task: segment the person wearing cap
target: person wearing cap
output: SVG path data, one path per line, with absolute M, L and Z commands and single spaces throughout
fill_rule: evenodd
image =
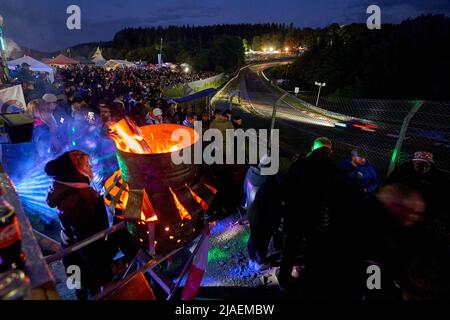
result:
M 52 112 L 54 112 L 56 108 L 58 99 L 57 99 L 56 95 L 55 95 L 51 93 L 47 93 L 43 95 L 42 98 L 45 102 L 47 105 L 47 109 L 51 111 Z
M 257 271 L 266 269 L 270 266 L 270 262 L 266 258 L 270 241 L 276 234 L 281 220 L 281 200 L 280 189 L 277 176 L 266 176 L 261 174 L 261 169 L 270 166 L 271 159 L 268 155 L 264 155 L 257 166 L 250 166 L 245 177 L 244 185 L 247 215 L 250 226 L 250 236 L 247 244 L 250 262 L 249 263 L 250 269 Z
M 163 123 L 163 113 L 161 109 L 159 108 L 155 108 L 155 109 L 147 114 L 145 118 L 145 123 L 149 125 L 154 124 L 159 124 Z
M 437 217 L 444 220 L 443 222 L 448 226 L 450 222 L 450 216 L 449 207 L 447 203 L 449 196 L 449 180 L 445 174 L 437 168 L 434 162 L 434 156 L 431 152 L 423 151 L 416 151 L 411 160 L 401 164 L 396 167 L 386 180 L 386 183 L 401 183 L 409 186 L 421 192 L 425 200 L 427 207 L 427 212 L 430 216 Z
M 367 159 L 367 153 L 363 150 L 359 149 L 355 149 L 351 151 L 351 158 L 343 161 L 339 165 L 339 166 L 351 180 L 365 192 L 372 192 L 380 185 L 380 180 L 378 176 L 378 172 L 375 166 L 370 163 Z
M 61 245 L 63 249 L 72 246 L 85 239 L 109 227 L 107 212 L 101 195 L 89 185 L 93 178 L 93 173 L 89 155 L 79 150 L 72 150 L 47 163 L 44 170 L 47 175 L 52 178 L 53 182 L 47 194 L 47 203 L 52 208 L 57 208 L 61 227 Z M 78 299 L 85 299 L 96 294 L 101 291 L 101 287 L 112 280 L 112 272 L 110 263 L 112 262 L 112 251 L 103 238 L 63 258 L 63 263 L 66 268 L 72 265 L 80 266 L 82 288 L 76 291 Z

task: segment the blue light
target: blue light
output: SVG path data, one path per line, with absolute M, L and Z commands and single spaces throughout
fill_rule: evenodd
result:
M 26 178 L 21 181 L 15 182 L 16 189 L 25 212 L 31 215 L 37 215 L 44 221 L 48 223 L 58 218 L 58 211 L 49 207 L 46 201 L 46 197 L 48 189 L 52 182 L 50 178 L 44 173 L 43 168 L 33 168 L 27 176 L 26 174 Z

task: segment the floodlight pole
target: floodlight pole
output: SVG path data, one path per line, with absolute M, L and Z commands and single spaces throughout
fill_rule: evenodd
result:
M 321 90 L 322 87 L 326 86 L 326 83 L 323 83 L 315 82 L 315 85 L 319 86 L 319 89 L 317 98 L 316 103 L 316 107 L 317 107 L 319 102 Z
M 159 60 L 160 64 L 160 68 L 161 68 L 163 63 L 162 56 L 163 40 L 163 38 L 161 38 L 160 47 L 160 58 Z

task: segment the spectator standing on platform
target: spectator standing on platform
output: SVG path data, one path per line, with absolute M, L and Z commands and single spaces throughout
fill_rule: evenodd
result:
M 367 153 L 360 149 L 356 149 L 351 151 L 351 158 L 340 163 L 339 167 L 341 168 L 350 179 L 366 193 L 372 192 L 379 186 L 380 182 L 377 169 L 367 159 Z
M 313 260 L 315 255 L 320 254 L 316 249 L 323 240 L 331 223 L 338 223 L 340 217 L 339 213 L 344 210 L 343 206 L 348 202 L 358 200 L 361 195 L 352 186 L 351 182 L 333 162 L 331 158 L 333 152 L 331 139 L 322 137 L 315 140 L 311 151 L 305 156 L 298 157 L 292 164 L 286 177 L 284 190 L 286 205 L 286 210 L 284 222 L 286 236 L 282 262 L 278 277 L 280 288 L 288 288 L 292 282 L 291 272 L 296 262 L 296 256 L 304 255 L 305 270 L 308 269 L 309 261 Z
M 50 207 L 58 209 L 61 226 L 61 244 L 63 249 L 71 246 L 109 227 L 107 214 L 102 196 L 89 185 L 93 177 L 92 168 L 89 161 L 89 155 L 81 151 L 75 150 L 66 153 L 46 164 L 45 169 L 46 174 L 54 179 L 53 183 L 48 192 L 47 201 Z M 112 260 L 112 252 L 103 238 L 65 257 L 63 261 L 65 267 L 72 265 L 79 266 L 81 270 L 82 289 L 77 290 L 77 296 L 81 301 L 100 292 L 102 287 L 112 280 L 111 264 Z
M 267 156 L 263 156 L 258 166 L 251 166 L 248 170 L 245 178 L 244 187 L 246 195 L 246 201 L 247 215 L 250 226 L 250 236 L 248 242 L 249 262 L 250 268 L 258 271 L 266 268 L 270 266 L 270 262 L 266 258 L 269 245 L 271 239 L 277 232 L 281 218 L 280 209 L 281 211 L 281 200 L 280 189 L 278 183 L 277 176 L 265 176 L 261 174 L 261 169 L 270 165 L 270 158 Z
M 441 229 L 444 237 L 450 235 L 450 211 L 448 203 L 448 199 L 450 195 L 448 187 L 450 183 L 445 174 L 438 169 L 434 163 L 434 158 L 432 153 L 423 151 L 419 151 L 414 154 L 412 160 L 399 165 L 386 179 L 386 183 L 401 183 L 417 190 L 422 194 L 426 203 L 428 216 L 434 227 Z

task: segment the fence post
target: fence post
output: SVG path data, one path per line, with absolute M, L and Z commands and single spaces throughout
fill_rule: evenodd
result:
M 399 153 L 401 150 L 404 139 L 410 122 L 414 116 L 421 107 L 423 105 L 424 101 L 420 100 L 417 100 L 414 104 L 412 108 L 405 118 L 403 122 L 397 142 L 391 158 L 390 167 L 389 165 L 388 175 L 392 173 L 393 169 L 394 170 L 398 160 Z

